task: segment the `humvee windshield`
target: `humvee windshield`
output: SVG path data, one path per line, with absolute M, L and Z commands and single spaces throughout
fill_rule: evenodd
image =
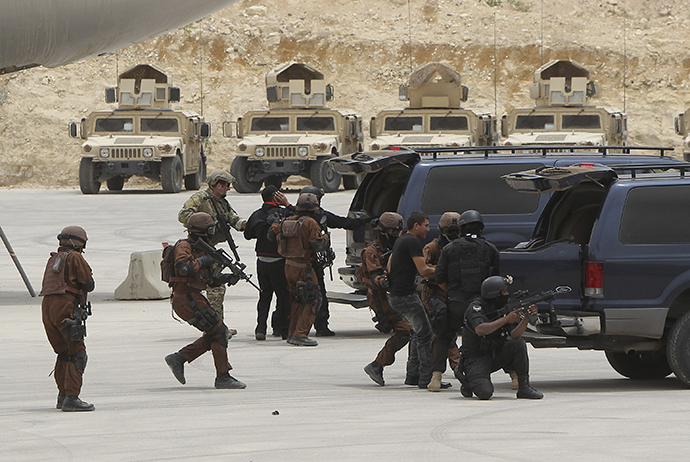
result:
M 297 117 L 297 125 L 296 129 L 299 131 L 335 131 L 335 125 L 333 117 Z
M 553 130 L 555 127 L 555 119 L 554 115 L 518 115 L 516 122 L 516 130 Z
M 175 118 L 141 118 L 140 128 L 141 132 L 178 132 L 178 120 Z
M 585 114 L 564 114 L 562 117 L 562 129 L 597 129 L 601 128 L 600 118 L 599 115 Z
M 414 117 L 387 117 L 385 120 L 385 131 L 417 131 L 421 132 L 423 128 L 423 120 L 421 116 Z
M 435 131 L 443 131 L 464 130 L 468 130 L 468 121 L 467 117 L 463 116 L 430 116 L 430 130 Z
M 289 117 L 257 117 L 252 119 L 251 126 L 251 131 L 275 131 L 279 132 L 284 131 L 289 131 Z
M 97 118 L 95 124 L 95 132 L 132 132 L 134 127 L 132 118 Z

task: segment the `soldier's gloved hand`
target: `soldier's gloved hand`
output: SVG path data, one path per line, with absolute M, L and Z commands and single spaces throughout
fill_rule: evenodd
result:
M 389 289 L 389 281 L 387 276 L 385 276 L 380 279 L 380 286 L 385 289 Z
M 195 260 L 199 263 L 200 267 L 208 267 L 212 265 L 215 261 L 213 257 L 209 255 L 204 255 Z
M 226 284 L 229 286 L 235 285 L 240 279 L 241 278 L 237 275 L 232 273 L 226 273 L 219 276 L 218 281 L 222 284 Z

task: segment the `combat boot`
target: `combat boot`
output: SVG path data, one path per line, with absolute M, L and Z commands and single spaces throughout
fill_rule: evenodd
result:
M 519 383 L 517 373 L 513 371 L 509 371 L 509 375 L 511 379 L 511 389 L 514 390 L 518 390 L 519 388 Z
M 530 386 L 529 380 L 529 376 L 527 375 L 525 376 L 518 376 L 519 387 L 516 396 L 522 399 L 543 399 L 543 394 Z
M 246 388 L 246 384 L 238 380 L 230 375 L 226 373 L 222 375 L 217 377 L 216 377 L 214 385 L 216 389 L 242 389 Z
M 442 372 L 440 371 L 433 371 L 432 373 L 432 377 L 428 385 L 428 390 L 432 392 L 438 392 L 441 390 L 442 376 Z
M 318 342 L 315 340 L 311 339 L 308 337 L 300 337 L 296 336 L 292 335 L 294 336 L 289 337 L 287 341 L 288 344 L 299 346 L 317 346 Z
M 165 356 L 165 361 L 168 365 L 175 377 L 181 384 L 185 384 L 186 380 L 184 374 L 184 365 L 186 361 L 182 355 L 178 352 Z
M 78 396 L 66 395 L 62 404 L 61 410 L 64 412 L 85 411 L 92 411 L 96 408 L 93 404 L 82 401 Z
M 65 395 L 58 395 L 57 400 L 56 409 L 61 409 L 65 398 Z
M 374 361 L 364 367 L 364 370 L 371 379 L 380 386 L 384 386 L 385 382 L 383 376 L 383 366 Z

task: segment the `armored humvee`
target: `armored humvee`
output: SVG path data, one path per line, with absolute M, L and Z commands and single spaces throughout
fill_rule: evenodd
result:
M 171 80 L 164 72 L 154 66 L 142 64 L 135 66 L 119 75 L 118 87 L 106 88 L 106 103 L 118 103 L 118 109 L 93 112 L 79 123 L 69 123 L 70 137 L 83 139 L 79 178 L 80 190 L 85 194 L 97 194 L 102 182 L 106 182 L 109 190 L 121 190 L 126 180 L 135 175 L 143 176 L 161 182 L 164 192 L 179 193 L 183 184 L 187 190 L 199 189 L 206 177 L 206 157 L 204 153 L 205 140 L 210 136 L 210 124 L 203 121 L 203 117 L 188 111 L 171 110 L 168 103 L 180 101 L 180 89 L 171 85 Z
M 501 134 L 504 138 L 503 145 L 596 145 L 621 146 L 626 144 L 627 134 L 627 119 L 625 114 L 616 111 L 590 105 L 589 100 L 600 94 L 600 86 L 589 79 L 589 71 L 578 63 L 568 60 L 552 60 L 535 71 L 534 76 L 534 83 L 530 88 L 530 96 L 537 101 L 534 108 L 517 108 L 503 115 L 501 122 Z
M 331 109 L 325 104 L 333 100 L 333 87 L 325 82 L 323 74 L 306 64 L 291 62 L 283 64 L 267 73 L 266 77 L 267 97 L 269 109 L 249 111 L 234 122 L 223 122 L 223 136 L 238 138 L 237 152 L 231 166 L 231 173 L 234 178 L 233 186 L 238 192 L 245 193 L 257 192 L 263 184 L 272 184 L 278 187 L 291 175 L 299 175 L 311 180 L 312 184 L 328 193 L 337 190 L 341 182 L 341 175 L 335 172 L 327 160 L 334 157 L 351 154 L 362 150 L 363 135 L 361 117 L 352 111 Z M 354 189 L 358 186 L 357 176 L 344 176 L 343 181 L 345 189 Z M 236 134 L 232 133 L 232 124 L 236 125 Z
M 459 105 L 468 99 L 468 88 L 461 84 L 461 74 L 443 63 L 433 62 L 417 68 L 410 76 L 408 84 L 401 85 L 399 91 L 399 100 L 409 102 L 409 107 L 401 110 L 385 110 L 372 117 L 370 125 L 371 150 L 385 149 L 391 146 L 402 146 L 410 148 L 435 147 L 483 146 L 494 145 L 497 140 L 495 117 L 488 114 L 478 114 Z
M 678 135 L 684 137 L 683 146 L 684 157 L 685 161 L 690 162 L 690 107 L 685 113 L 679 114 L 679 116 L 675 118 L 675 130 Z

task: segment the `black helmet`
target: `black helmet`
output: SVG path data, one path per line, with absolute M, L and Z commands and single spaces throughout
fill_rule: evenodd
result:
M 203 212 L 199 212 L 192 214 L 185 225 L 191 235 L 192 234 L 211 236 L 215 233 L 216 222 L 210 214 Z
M 475 224 L 479 225 L 479 229 L 483 229 L 484 225 L 482 215 L 478 211 L 474 210 L 467 210 L 460 215 L 460 219 L 459 224 L 462 227 L 466 226 L 470 224 Z
M 301 211 L 313 211 L 318 210 L 320 206 L 318 197 L 314 193 L 306 192 L 302 192 L 299 196 L 296 206 L 296 210 Z
M 319 201 L 319 203 L 324 194 L 323 190 L 317 187 L 313 186 L 304 186 L 300 191 L 300 195 L 304 193 L 310 193 L 316 195 Z
M 482 282 L 481 289 L 481 296 L 487 299 L 492 299 L 496 298 L 500 295 L 503 290 L 507 289 L 510 284 L 512 284 L 513 280 L 511 276 L 501 277 L 503 276 L 492 276 L 487 278 Z
M 439 220 L 438 227 L 440 231 L 449 230 L 460 230 L 460 223 L 461 215 L 456 212 L 445 212 Z
M 375 227 L 381 232 L 385 234 L 391 234 L 396 236 L 400 234 L 404 226 L 404 221 L 402 216 L 397 213 L 393 212 L 384 212 L 376 221 Z
M 81 249 L 85 248 L 88 238 L 86 233 L 84 229 L 78 226 L 66 226 L 57 237 L 61 246 L 67 246 L 71 247 L 75 249 Z

